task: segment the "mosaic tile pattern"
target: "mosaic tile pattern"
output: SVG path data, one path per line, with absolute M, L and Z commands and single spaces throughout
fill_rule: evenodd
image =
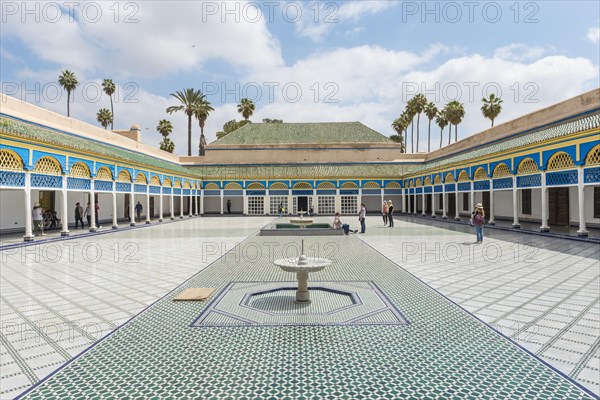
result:
M 271 238 L 255 237 L 244 242 L 225 257 L 203 270 L 110 336 L 24 396 L 28 399 L 85 398 L 314 398 L 471 398 L 575 399 L 592 398 L 580 388 L 525 352 L 355 237 L 330 238 L 324 243 L 312 238 L 305 240 L 305 248 L 333 260 L 332 266 L 322 271 L 324 281 L 374 281 L 396 308 L 403 311 L 411 323 L 407 326 L 284 326 L 248 328 L 229 327 L 200 329 L 188 326 L 208 303 L 172 302 L 172 298 L 183 288 L 203 286 L 223 289 L 233 281 L 286 281 L 287 273 L 273 269 L 272 260 L 280 257 L 283 248 L 300 247 L 298 242 L 276 242 Z

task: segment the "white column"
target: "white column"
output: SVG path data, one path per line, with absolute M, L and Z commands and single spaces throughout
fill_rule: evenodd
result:
M 200 207 L 200 190 L 198 189 L 194 192 L 196 193 L 195 198 L 195 216 L 196 216 L 200 215 L 200 211 L 199 213 Z
M 494 216 L 494 194 L 493 183 L 491 179 L 490 181 L 490 201 L 489 218 L 488 223 L 491 225 L 495 225 Z
M 432 195 L 431 193 L 432 199 L 432 212 L 431 216 L 432 218 L 436 218 L 436 212 L 435 214 L 436 204 L 436 196 L 437 194 L 435 192 L 434 187 L 432 187 Z
M 200 215 L 203 215 L 204 213 L 204 197 L 203 192 L 204 191 L 200 190 Z
M 335 207 L 335 212 L 340 212 L 341 214 L 341 196 L 339 193 L 339 189 L 336 189 L 336 193 L 334 201 Z
M 357 190 L 359 191 L 357 205 L 357 210 L 356 212 L 357 214 L 360 213 L 361 209 L 362 197 L 362 189 L 360 188 Z
M 588 232 L 586 228 L 585 211 L 585 197 L 584 174 L 584 167 L 582 166 L 578 168 L 578 192 L 579 214 L 579 225 L 578 236 L 588 236 Z
M 25 202 L 25 230 L 24 241 L 34 241 L 34 236 L 32 230 L 32 213 L 31 190 L 31 175 L 30 171 L 25 171 L 25 186 L 24 190 Z
M 269 190 L 266 190 L 265 193 L 264 203 L 263 212 L 264 215 L 268 215 L 270 212 L 270 201 Z
M 61 236 L 65 237 L 69 235 L 68 222 L 69 216 L 68 211 L 67 188 L 67 180 L 68 180 L 66 175 L 63 176 L 62 200 L 62 206 L 61 219 L 62 225 Z
M 248 205 L 247 190 L 243 190 L 243 215 L 248 215 Z
M 546 184 L 546 171 L 541 171 L 541 201 L 542 213 L 541 220 L 542 224 L 540 227 L 540 232 L 546 232 L 550 231 L 548 224 L 548 190 Z
M 418 210 L 417 203 L 418 199 L 416 191 L 416 188 L 414 188 L 413 196 L 414 202 L 413 200 L 414 209 L 411 211 L 413 211 L 413 215 L 416 215 L 417 213 L 417 208 Z
M 163 186 L 159 187 L 160 191 L 159 196 L 159 222 L 162 222 L 163 220 L 163 198 L 162 187 Z
M 129 210 L 130 226 L 134 226 L 136 225 L 135 218 L 135 194 L 134 189 L 135 185 L 136 184 L 132 183 L 131 184 L 132 189 L 130 193 Z
M 319 214 L 318 203 L 318 197 L 315 193 L 312 197 L 312 200 L 313 210 L 315 214 Z M 314 193 L 317 191 L 315 190 L 316 191 L 312 193 Z
M 456 221 L 460 221 L 459 208 L 458 183 L 455 183 L 455 218 L 454 218 Z
M 115 187 L 115 183 L 113 181 L 112 200 L 112 229 L 118 229 L 118 225 L 117 206 L 117 196 Z
M 401 213 L 402 212 L 403 214 L 406 213 L 406 195 L 407 189 L 403 189 L 402 192 Z
M 445 184 L 443 184 L 442 187 L 442 219 L 447 219 L 447 196 L 445 190 Z
M 99 225 L 96 220 L 95 216 L 96 216 L 95 208 L 96 206 L 95 202 L 94 189 L 94 181 L 95 180 L 91 179 L 90 186 L 90 198 L 91 220 L 91 224 L 89 228 L 89 232 L 94 232 L 97 230 L 96 226 Z
M 470 206 L 471 204 L 469 211 L 470 213 L 475 210 L 475 203 L 476 205 L 475 199 L 474 182 L 470 182 Z
M 407 191 L 407 195 L 406 199 L 407 205 L 407 213 L 410 214 L 411 214 L 412 210 L 411 203 L 410 199 L 411 200 L 410 190 L 408 188 Z
M 222 188 L 220 191 L 220 214 L 223 214 L 224 212 L 223 201 L 224 203 L 224 192 Z M 245 196 L 244 197 L 245 199 Z
M 147 187 L 146 200 L 146 219 L 145 223 L 148 224 L 152 223 L 151 222 L 150 205 L 150 200 L 149 187 Z
M 180 219 L 183 219 L 184 217 L 184 203 L 183 188 L 181 188 L 180 191 Z
M 193 200 L 192 189 L 190 189 L 189 204 L 189 216 L 190 218 L 193 217 L 193 208 L 194 210 L 193 204 Z
M 423 187 L 422 194 L 422 211 L 421 215 L 424 216 L 426 216 L 426 200 L 425 187 Z
M 174 220 L 175 219 L 174 214 L 174 189 L 175 188 L 171 187 L 170 200 L 170 211 L 171 217 L 170 215 L 170 220 Z
M 513 222 L 512 227 L 516 229 L 519 229 L 520 227 L 518 215 L 518 197 L 517 182 L 517 178 L 515 174 L 513 177 L 513 189 L 512 193 L 513 213 Z

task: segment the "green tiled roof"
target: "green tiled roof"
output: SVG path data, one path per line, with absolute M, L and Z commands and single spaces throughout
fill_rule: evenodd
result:
M 142 165 L 152 170 L 158 169 L 176 174 L 190 175 L 190 170 L 178 164 L 147 155 L 79 136 L 9 118 L 3 116 L 0 121 L 0 133 L 35 141 L 42 144 L 54 145 L 62 148 L 85 152 L 120 160 L 124 164 Z
M 381 178 L 398 179 L 406 174 L 414 172 L 417 167 L 413 164 L 375 164 L 364 163 L 360 164 L 305 164 L 283 165 L 208 165 L 188 167 L 205 180 L 230 179 L 234 180 L 243 179 L 299 179 L 308 178 L 312 179 L 371 178 Z
M 246 145 L 269 144 L 317 144 L 340 143 L 393 143 L 390 139 L 359 122 L 334 122 L 330 123 L 254 123 L 248 124 L 232 132 L 226 136 L 211 143 L 211 145 Z

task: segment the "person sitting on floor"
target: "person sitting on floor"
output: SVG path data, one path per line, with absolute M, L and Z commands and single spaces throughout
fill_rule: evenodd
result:
M 345 224 L 341 221 L 339 212 L 336 212 L 334 219 L 333 226 L 334 229 L 343 229 L 345 235 L 348 235 L 350 231 L 350 227 L 349 224 Z M 353 233 L 357 233 L 359 231 L 355 230 L 354 229 Z

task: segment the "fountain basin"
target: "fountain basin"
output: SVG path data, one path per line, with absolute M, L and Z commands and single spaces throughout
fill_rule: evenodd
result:
M 297 258 L 278 259 L 273 262 L 276 265 L 286 272 L 296 273 L 298 284 L 298 288 L 296 292 L 296 303 L 310 303 L 310 294 L 308 288 L 308 279 L 309 273 L 320 271 L 331 264 L 331 260 L 313 257 L 307 257 L 303 255 Z

